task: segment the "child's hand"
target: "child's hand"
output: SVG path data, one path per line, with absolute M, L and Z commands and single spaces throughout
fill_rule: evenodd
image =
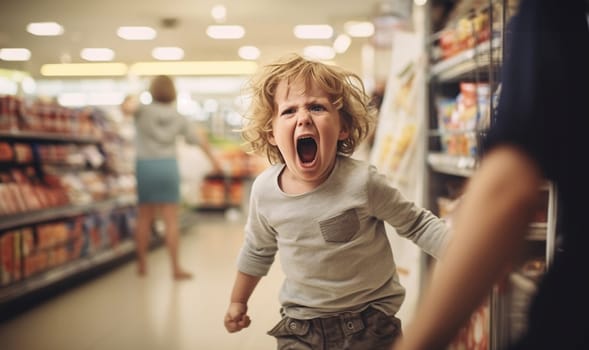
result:
M 250 325 L 251 321 L 247 313 L 247 305 L 243 303 L 232 302 L 229 306 L 228 310 L 225 317 L 224 323 L 225 327 L 229 333 L 233 333 L 241 330 L 248 327 Z

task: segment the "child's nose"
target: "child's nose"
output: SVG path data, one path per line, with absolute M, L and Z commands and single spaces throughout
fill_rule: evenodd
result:
M 300 126 L 308 125 L 312 124 L 312 119 L 309 112 L 307 111 L 302 111 L 298 113 L 297 125 Z

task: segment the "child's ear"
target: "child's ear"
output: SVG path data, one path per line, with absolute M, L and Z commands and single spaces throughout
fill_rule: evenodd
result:
M 270 144 L 274 146 L 277 146 L 277 144 L 276 142 L 272 131 L 269 131 L 267 134 L 267 139 Z

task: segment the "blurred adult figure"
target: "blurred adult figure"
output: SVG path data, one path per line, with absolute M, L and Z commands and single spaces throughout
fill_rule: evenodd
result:
M 589 327 L 585 319 L 589 312 L 589 284 L 586 279 L 588 269 L 589 223 L 586 218 L 589 195 L 589 170 L 583 163 L 587 150 L 586 135 L 589 128 L 589 36 L 585 1 L 522 0 L 508 32 L 510 39 L 502 73 L 502 86 L 496 118 L 485 141 L 485 153 L 480 167 L 469 183 L 454 220 L 454 231 L 447 250 L 437 265 L 430 284 L 411 325 L 407 328 L 404 337 L 394 350 L 418 349 L 422 350 L 443 349 L 450 341 L 520 252 L 538 198 L 539 188 L 544 179 L 552 180 L 558 190 L 558 234 L 562 240 L 532 302 L 528 315 L 527 330 L 513 345 L 513 349 L 589 349 Z
M 173 279 L 182 279 L 191 278 L 192 274 L 182 268 L 179 261 L 179 233 L 178 222 L 180 195 L 180 180 L 177 156 L 176 141 L 182 135 L 187 143 L 199 145 L 210 160 L 216 172 L 221 172 L 221 166 L 213 155 L 208 142 L 186 118 L 177 112 L 175 101 L 177 93 L 173 80 L 169 76 L 161 75 L 153 78 L 149 88 L 153 101 L 148 105 L 139 105 L 135 112 L 136 173 L 138 200 L 138 218 L 135 239 L 139 275 L 145 275 L 147 271 L 146 257 L 153 224 L 159 214 L 162 218 L 165 229 L 165 241 L 170 255 Z

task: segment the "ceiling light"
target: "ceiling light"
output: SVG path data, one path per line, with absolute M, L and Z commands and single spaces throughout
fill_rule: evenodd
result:
M 224 22 L 226 18 L 226 7 L 223 5 L 215 5 L 211 10 L 211 15 L 215 21 L 220 22 Z
M 335 51 L 332 47 L 328 46 L 320 45 L 315 45 L 311 46 L 304 47 L 304 56 L 310 59 L 325 60 L 329 60 L 335 58 Z
M 157 47 L 152 50 L 152 57 L 158 60 L 181 60 L 184 56 L 184 50 L 179 47 Z
M 349 36 L 353 37 L 371 37 L 374 33 L 374 25 L 370 22 L 349 21 L 344 24 L 344 29 Z
M 126 65 L 122 63 L 72 63 L 68 64 L 46 64 L 41 67 L 41 74 L 44 76 L 122 76 L 127 74 L 128 69 Z
M 260 55 L 260 51 L 257 47 L 253 46 L 243 46 L 239 48 L 238 53 L 239 57 L 245 60 L 254 60 L 258 59 Z
M 24 48 L 1 48 L 0 51 L 0 60 L 9 61 L 27 61 L 30 59 L 31 53 L 28 49 Z
M 117 35 L 122 38 L 126 40 L 151 40 L 155 38 L 157 33 L 153 28 L 146 26 L 122 26 L 117 29 Z
M 129 69 L 130 73 L 141 76 L 161 75 L 195 75 L 208 76 L 247 75 L 253 74 L 257 69 L 257 63 L 250 61 L 182 61 L 178 62 L 138 62 L 132 65 Z
M 333 47 L 336 52 L 340 54 L 346 52 L 349 47 L 351 44 L 351 39 L 348 35 L 344 34 L 339 34 L 341 35 L 338 35 L 333 44 Z
M 414 4 L 418 6 L 422 6 L 426 4 L 427 2 L 427 0 L 414 0 Z
M 27 25 L 27 31 L 33 35 L 44 36 L 57 36 L 63 34 L 64 28 L 59 24 L 55 22 L 32 22 Z
M 236 25 L 209 25 L 206 30 L 207 35 L 212 38 L 217 39 L 238 39 L 242 38 L 245 34 L 245 30 L 242 26 Z
M 295 36 L 300 39 L 330 39 L 333 35 L 333 28 L 329 25 L 322 24 L 324 25 L 299 25 L 295 26 L 293 31 Z
M 83 48 L 80 54 L 82 58 L 88 61 L 109 61 L 113 60 L 115 55 L 113 50 L 108 48 Z

